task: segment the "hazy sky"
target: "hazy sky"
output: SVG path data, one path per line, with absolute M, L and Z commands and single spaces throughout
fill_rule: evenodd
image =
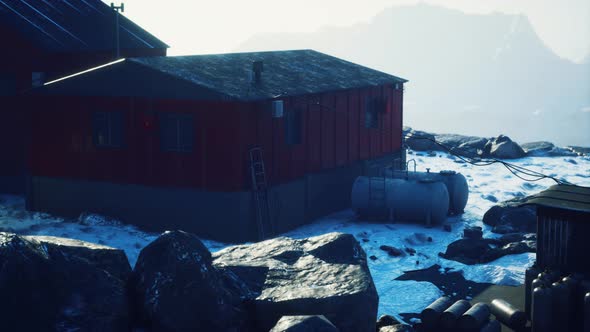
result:
M 366 0 L 362 1 L 338 0 L 207 0 L 125 0 L 125 15 L 133 20 L 166 42 L 171 46 L 169 54 L 188 54 L 219 53 L 231 51 L 254 34 L 268 32 L 310 32 L 326 26 L 346 26 L 361 22 L 367 22 L 384 9 L 393 5 L 414 4 L 418 2 L 414 0 Z M 590 0 L 427 0 L 422 2 L 458 9 L 470 13 L 487 13 L 491 12 L 522 13 L 528 17 L 542 40 L 559 55 L 577 61 L 590 54 Z

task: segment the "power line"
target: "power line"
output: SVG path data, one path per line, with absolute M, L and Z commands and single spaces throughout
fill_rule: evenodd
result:
M 409 133 L 404 136 L 405 139 L 411 138 L 427 140 L 432 142 L 441 147 L 449 153 L 464 162 L 476 166 L 487 166 L 498 163 L 502 165 L 515 176 L 527 182 L 535 182 L 544 179 L 550 179 L 554 181 L 558 184 L 562 184 L 573 185 L 567 181 L 556 178 L 518 165 L 494 158 L 474 158 L 462 155 L 445 145 L 429 137 Z

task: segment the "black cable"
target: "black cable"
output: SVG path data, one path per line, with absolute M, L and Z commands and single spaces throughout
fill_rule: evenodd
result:
M 462 155 L 452 149 L 430 137 L 418 135 L 411 133 L 404 135 L 404 139 L 412 138 L 427 140 L 432 142 L 441 147 L 449 153 L 464 162 L 476 166 L 488 166 L 497 163 L 501 164 L 516 177 L 528 182 L 535 182 L 544 179 L 550 179 L 554 181 L 558 184 L 562 184 L 573 185 L 565 180 L 561 180 L 551 176 L 529 169 L 525 167 L 513 164 L 499 159 L 493 158 L 481 159 L 483 158 L 474 158 Z M 520 174 L 522 174 L 532 178 L 526 178 Z

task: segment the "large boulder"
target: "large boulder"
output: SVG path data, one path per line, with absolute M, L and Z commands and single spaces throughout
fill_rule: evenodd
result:
M 249 298 L 253 308 L 250 314 L 257 323 L 256 329 L 267 331 L 273 327 L 281 317 L 293 315 L 323 315 L 328 319 L 341 331 L 375 332 L 375 321 L 378 305 L 378 295 L 367 265 L 366 254 L 353 236 L 348 234 L 331 233 L 306 239 L 277 238 L 253 244 L 239 245 L 226 248 L 213 254 L 213 265 L 219 269 L 233 273 L 247 285 Z
M 482 157 L 483 153 L 484 149 L 485 151 L 485 146 L 488 144 L 489 140 L 485 138 L 473 138 L 473 139 L 463 142 L 458 145 L 454 146 L 451 151 L 460 155 L 472 158 Z
M 442 148 L 435 143 L 435 137 L 433 134 L 422 131 L 414 130 L 410 130 L 405 136 L 405 144 L 411 149 L 415 151 L 426 151 L 439 150 Z
M 488 139 L 480 137 L 473 136 L 469 136 L 454 134 L 436 134 L 435 136 L 437 141 L 452 151 L 452 152 L 457 153 L 463 156 L 472 157 L 479 157 L 488 141 Z M 447 150 L 439 146 L 438 150 L 446 151 Z
M 445 253 L 439 253 L 439 256 L 450 260 L 454 260 L 469 265 L 487 263 L 495 260 L 506 255 L 517 254 L 536 251 L 536 245 L 534 241 L 504 242 L 498 239 L 476 239 L 466 238 L 455 241 L 448 245 Z
M 491 140 L 485 145 L 483 153 L 483 157 L 489 157 L 501 159 L 515 159 L 524 157 L 526 155 L 524 151 L 517 143 L 513 141 L 507 136 L 503 135 L 499 135 L 499 136 Z
M 122 250 L 75 240 L 44 236 L 22 236 L 6 233 L 0 233 L 0 289 L 3 295 L 0 304 L 0 319 L 3 331 L 127 331 L 130 323 L 126 287 L 126 283 L 131 271 L 127 258 Z
M 512 233 L 531 233 L 536 232 L 536 208 L 533 206 L 520 206 L 515 202 L 507 201 L 491 207 L 483 216 L 483 223 L 492 227 L 492 232 L 501 234 Z
M 338 332 L 338 329 L 327 319 L 321 315 L 302 315 L 298 316 L 283 316 L 269 332 Z
M 578 154 L 571 150 L 563 148 L 557 147 L 552 143 L 544 141 L 534 142 L 526 143 L 521 145 L 527 156 L 548 156 L 552 157 L 559 156 L 577 156 Z
M 164 233 L 140 252 L 130 284 L 137 309 L 138 325 L 148 327 L 153 331 L 186 331 L 191 330 L 214 331 L 224 331 L 243 326 L 244 320 L 242 315 L 240 294 L 228 280 L 227 276 L 212 266 L 212 258 L 210 252 L 195 235 L 179 231 L 173 231 Z
M 571 146 L 568 146 L 565 148 L 571 151 L 577 155 L 582 156 L 590 156 L 590 147 Z

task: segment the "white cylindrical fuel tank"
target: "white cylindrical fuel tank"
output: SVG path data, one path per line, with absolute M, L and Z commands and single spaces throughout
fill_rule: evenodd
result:
M 393 179 L 389 178 L 373 178 L 362 176 L 356 179 L 353 185 L 351 198 L 353 210 L 363 214 L 368 211 L 386 209 L 394 220 L 414 222 L 422 222 L 427 225 L 444 223 L 449 207 L 449 194 L 444 183 L 426 178 L 418 180 Z M 384 190 L 384 194 L 382 200 L 379 192 Z
M 466 178 L 460 173 L 450 170 L 443 170 L 437 173 L 435 172 L 417 172 L 393 171 L 389 170 L 385 174 L 394 178 L 406 179 L 411 180 L 430 179 L 443 182 L 446 186 L 449 194 L 449 209 L 448 211 L 449 215 L 454 215 L 463 213 L 468 200 L 469 190 Z

